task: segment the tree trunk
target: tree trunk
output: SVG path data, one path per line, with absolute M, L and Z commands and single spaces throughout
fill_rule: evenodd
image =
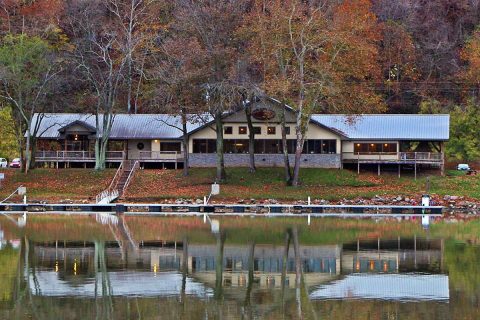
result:
M 299 176 L 301 161 L 302 154 L 305 134 L 305 130 L 304 126 L 303 119 L 302 103 L 299 103 L 299 109 L 296 115 L 296 139 L 295 158 L 293 174 L 292 185 L 297 187 L 299 184 Z
M 284 105 L 282 108 L 281 119 L 281 123 L 282 145 L 283 149 L 284 165 L 284 170 L 285 180 L 288 186 L 292 184 L 292 176 L 289 158 L 288 149 L 287 137 L 286 130 L 285 109 Z
M 224 159 L 224 150 L 223 127 L 223 121 L 221 112 L 217 112 L 215 117 L 216 125 L 216 139 L 217 159 L 216 178 L 218 184 L 226 180 L 226 175 Z
M 30 158 L 30 169 L 34 169 L 36 165 L 36 155 L 37 145 L 37 141 L 36 137 L 33 137 L 32 135 L 30 143 L 31 144 L 30 149 L 31 149 Z
M 182 142 L 184 163 L 183 168 L 183 176 L 188 176 L 189 174 L 189 163 L 188 134 L 187 127 L 186 110 L 182 109 L 181 117 L 182 119 L 182 129 L 183 137 Z
M 251 105 L 247 105 L 249 106 L 246 106 L 245 111 L 247 122 L 249 134 L 249 171 L 250 173 L 254 173 L 256 172 L 255 159 L 255 134 L 253 125 L 252 120 L 251 111 Z
M 27 131 L 26 136 L 27 134 L 26 141 L 25 156 L 25 160 L 24 169 L 26 174 L 27 174 L 30 168 L 31 150 L 31 136 L 30 127 L 29 125 Z
M 106 156 L 106 152 L 105 143 L 102 138 L 96 138 L 95 145 L 95 170 L 99 171 L 100 170 L 104 170 L 105 168 Z

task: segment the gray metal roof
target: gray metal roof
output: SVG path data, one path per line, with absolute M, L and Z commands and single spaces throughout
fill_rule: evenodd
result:
M 181 117 L 165 114 L 138 114 L 134 115 L 124 114 L 116 114 L 114 120 L 111 132 L 110 139 L 178 139 L 182 137 L 181 126 Z M 49 113 L 46 113 L 42 121 L 37 135 L 42 138 L 58 138 L 62 135 L 58 130 L 78 120 L 90 126 L 95 127 L 95 116 L 90 114 Z M 188 117 L 187 129 L 189 132 L 212 120 L 207 116 L 201 117 L 190 115 Z
M 335 115 L 317 115 L 312 115 L 312 121 L 321 126 L 325 127 L 342 136 L 343 139 L 352 140 L 416 140 L 445 141 L 449 139 L 449 115 Z M 178 139 L 182 138 L 181 125 L 181 117 L 165 114 L 139 114 L 135 115 L 123 114 L 117 114 L 114 119 L 110 139 Z M 82 122 L 89 126 L 95 127 L 95 117 L 90 114 L 49 113 L 44 115 L 38 135 L 42 138 L 57 138 L 61 137 L 60 129 L 76 121 Z M 211 122 L 212 118 L 208 115 L 196 116 L 189 114 L 187 128 L 189 133 L 193 132 Z
M 340 133 L 344 135 L 347 140 L 390 140 L 445 141 L 449 139 L 449 114 L 443 114 L 434 115 L 410 114 L 394 115 L 390 114 L 370 115 L 316 115 L 311 116 L 313 121 Z

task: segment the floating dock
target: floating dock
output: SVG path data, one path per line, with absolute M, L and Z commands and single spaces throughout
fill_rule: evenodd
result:
M 403 206 L 381 205 L 313 205 L 281 204 L 253 204 L 249 205 L 243 204 L 130 204 L 126 203 L 100 204 L 33 204 L 1 203 L 0 208 L 0 213 L 19 213 L 60 214 L 84 214 L 105 213 L 130 215 L 175 216 L 197 216 L 206 214 L 216 216 L 255 216 L 259 215 L 280 216 L 323 216 L 356 217 L 385 216 L 392 217 L 429 215 L 434 216 L 442 216 L 445 208 L 441 206 Z

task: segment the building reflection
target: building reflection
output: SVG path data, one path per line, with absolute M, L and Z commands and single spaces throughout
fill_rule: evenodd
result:
M 135 252 L 123 252 L 114 242 L 107 242 L 104 249 L 106 270 L 109 274 L 113 295 L 134 294 L 176 294 L 180 293 L 175 283 L 181 280 L 182 267 L 184 264 L 188 275 L 187 288 L 191 293 L 206 296 L 211 295 L 218 282 L 218 249 L 216 244 L 189 244 L 185 255 L 183 243 L 163 242 L 143 242 Z M 442 240 L 419 239 L 414 242 L 410 239 L 402 239 L 399 244 L 392 240 L 371 240 L 339 245 L 299 246 L 301 269 L 307 288 L 331 282 L 350 274 L 372 274 L 419 273 L 442 274 Z M 35 261 L 37 282 L 43 295 L 83 295 L 87 294 L 95 275 L 95 243 L 51 242 L 34 245 Z M 287 259 L 285 259 L 285 248 L 281 246 L 256 244 L 253 254 L 253 283 L 256 288 L 282 288 L 282 270 L 285 269 L 284 284 L 287 288 L 294 288 L 296 275 L 294 251 L 290 246 Z M 221 286 L 225 288 L 236 288 L 247 287 L 249 283 L 249 246 L 225 244 L 223 250 L 221 281 Z

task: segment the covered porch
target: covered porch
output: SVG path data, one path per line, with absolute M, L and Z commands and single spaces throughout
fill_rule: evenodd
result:
M 357 173 L 360 174 L 360 169 L 362 164 L 369 165 L 376 165 L 378 174 L 381 175 L 382 165 L 398 165 L 398 175 L 400 178 L 402 166 L 409 166 L 413 167 L 415 178 L 417 177 L 417 169 L 423 166 L 440 169 L 443 176 L 444 172 L 444 147 L 442 141 L 422 141 L 418 142 L 406 141 L 399 141 L 397 142 L 380 143 L 376 142 L 358 142 L 353 145 L 353 148 L 346 148 L 348 151 L 342 153 L 342 164 L 355 164 L 357 168 Z M 353 152 L 349 151 L 353 149 Z

